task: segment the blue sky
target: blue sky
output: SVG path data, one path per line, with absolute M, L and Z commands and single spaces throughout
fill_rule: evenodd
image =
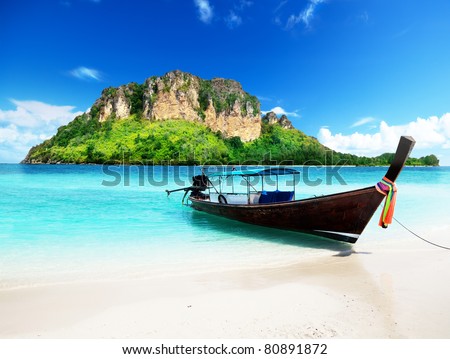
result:
M 234 79 L 242 83 L 244 89 L 260 98 L 262 110 L 286 113 L 296 127 L 334 149 L 358 154 L 375 155 L 394 150 L 399 134 L 411 134 L 418 140 L 413 156 L 435 153 L 441 160 L 441 164 L 450 165 L 450 2 L 442 0 L 429 1 L 371 0 L 146 0 L 8 0 L 0 3 L 0 162 L 18 162 L 24 157 L 29 147 L 54 134 L 57 128 L 88 109 L 100 95 L 102 89 L 135 81 L 141 83 L 148 77 L 177 69 L 192 73 L 206 79 L 221 77 Z

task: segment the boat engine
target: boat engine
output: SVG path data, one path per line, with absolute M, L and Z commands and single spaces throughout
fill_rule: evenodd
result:
M 205 195 L 201 192 L 206 190 L 208 186 L 209 179 L 206 175 L 202 174 L 203 175 L 197 175 L 192 177 L 192 195 L 196 197 L 202 197 Z

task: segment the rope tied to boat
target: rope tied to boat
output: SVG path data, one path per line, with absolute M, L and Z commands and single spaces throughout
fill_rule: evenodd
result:
M 380 217 L 379 224 L 382 228 L 387 228 L 390 223 L 391 225 L 393 217 L 397 194 L 397 188 L 394 182 L 383 176 L 383 179 L 375 185 L 377 191 L 385 196 L 385 201 L 383 209 Z

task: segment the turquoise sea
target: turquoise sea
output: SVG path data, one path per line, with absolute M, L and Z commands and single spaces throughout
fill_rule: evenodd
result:
M 167 197 L 165 190 L 189 185 L 190 176 L 200 173 L 200 168 L 188 167 L 152 167 L 122 166 L 110 167 L 107 173 L 101 165 L 35 165 L 1 164 L 0 169 L 0 289 L 68 282 L 141 278 L 233 269 L 241 269 L 293 264 L 313 256 L 332 255 L 351 249 L 350 245 L 314 238 L 300 234 L 252 226 L 196 212 L 180 203 L 184 192 L 174 193 Z M 405 168 L 397 181 L 399 190 L 395 217 L 421 235 L 442 245 L 450 246 L 450 167 L 433 168 Z M 344 167 L 334 174 L 325 168 L 310 168 L 307 179 L 303 173 L 297 189 L 297 198 L 348 190 L 373 185 L 385 174 L 386 168 Z M 407 248 L 410 243 L 420 241 L 394 222 L 386 231 L 377 226 L 379 209 L 354 248 L 358 248 L 359 243 L 373 243 L 375 249 L 396 241 Z

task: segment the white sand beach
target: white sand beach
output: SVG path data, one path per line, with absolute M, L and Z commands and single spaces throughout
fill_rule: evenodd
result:
M 352 251 L 309 260 L 300 264 L 220 272 L 212 271 L 208 273 L 135 280 L 64 284 L 4 290 L 0 291 L 0 338 L 7 338 L 271 338 L 450 338 L 450 265 L 449 252 L 413 239 L 407 248 L 392 241 L 380 244 L 361 241 Z

